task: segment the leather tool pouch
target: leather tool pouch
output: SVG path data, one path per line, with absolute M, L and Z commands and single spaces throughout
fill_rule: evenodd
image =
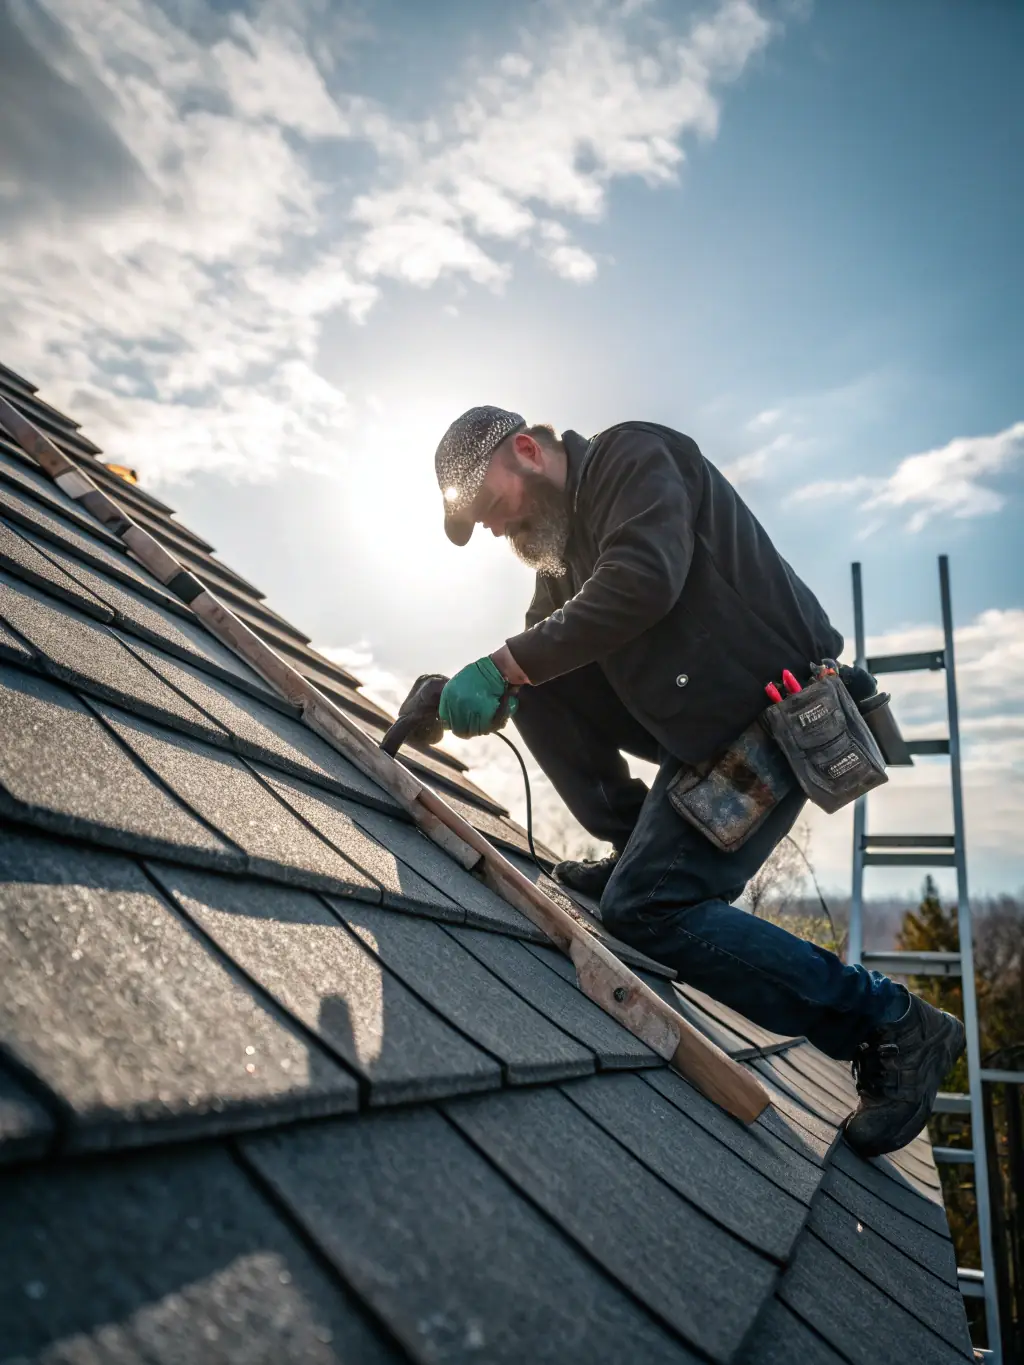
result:
M 683 765 L 668 787 L 667 795 L 675 810 L 722 851 L 730 852 L 740 847 L 759 827 L 778 803 L 795 785 L 794 774 L 781 749 L 767 732 L 759 716 L 728 748 L 715 762 L 695 766 Z
M 884 757 L 857 706 L 838 676 L 824 676 L 766 709 L 761 716 L 786 758 L 799 784 L 810 800 L 830 814 L 887 781 Z

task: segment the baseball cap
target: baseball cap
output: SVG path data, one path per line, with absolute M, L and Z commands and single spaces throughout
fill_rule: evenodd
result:
M 485 405 L 469 409 L 451 423 L 438 446 L 435 455 L 435 471 L 444 501 L 445 513 L 444 525 L 447 536 L 456 545 L 465 545 L 471 537 L 474 524 L 470 511 L 471 504 L 485 477 L 491 456 L 496 448 L 507 436 L 526 427 L 526 421 L 520 414 L 494 406 Z

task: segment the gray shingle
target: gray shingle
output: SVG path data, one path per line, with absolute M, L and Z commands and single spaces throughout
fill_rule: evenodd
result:
M 858 1097 L 849 1064 L 833 1060 L 816 1051 L 809 1043 L 804 1042 L 785 1051 L 782 1056 L 787 1066 L 797 1071 L 817 1090 L 826 1094 L 843 1115 L 849 1114 L 857 1107 Z
M 731 1054 L 748 1050 L 751 1045 L 748 1039 L 744 1037 L 698 1006 L 690 997 L 688 990 L 681 988 L 680 983 L 674 983 L 672 999 L 673 1005 L 691 1024 L 723 1050 Z
M 777 1299 L 771 1299 L 750 1332 L 736 1365 L 798 1365 L 846 1365 L 845 1361 L 799 1318 Z
M 0 658 L 20 663 L 29 664 L 35 659 L 32 651 L 22 639 L 4 623 L 0 620 Z
M 933 1164 L 925 1164 L 906 1149 L 873 1159 L 873 1164 L 886 1175 L 902 1184 L 908 1184 L 920 1194 L 941 1206 L 943 1202 L 941 1183 Z
M 819 1125 L 834 1133 L 839 1127 L 843 1119 L 849 1111 L 822 1091 L 820 1086 L 808 1080 L 798 1072 L 785 1064 L 785 1053 L 757 1059 L 750 1063 L 753 1069 L 769 1079 L 805 1112 L 802 1121 L 816 1120 Z
M 820 1119 L 778 1084 L 776 1075 L 764 1061 L 745 1063 L 755 1073 L 770 1095 L 773 1110 L 777 1111 L 779 1122 L 771 1128 L 781 1139 L 796 1150 L 821 1164 L 825 1162 L 831 1149 L 838 1139 L 838 1129 Z M 765 1112 L 766 1119 L 771 1117 L 771 1110 Z
M 53 1120 L 44 1106 L 19 1083 L 6 1069 L 0 1068 L 0 1165 L 18 1160 L 27 1160 L 41 1156 L 49 1146 L 55 1132 Z
M 813 1205 L 809 1226 L 818 1237 L 869 1281 L 938 1334 L 972 1359 L 972 1350 L 962 1296 L 956 1287 L 947 1284 L 893 1247 L 839 1203 L 824 1194 Z
M 366 1319 L 337 1280 L 320 1266 L 223 1148 L 202 1145 L 159 1155 L 135 1154 L 7 1175 L 0 1182 L 5 1217 L 0 1222 L 0 1273 L 6 1290 L 0 1297 L 0 1333 L 4 1360 L 43 1365 L 70 1362 L 166 1365 L 397 1365 L 403 1358 Z
M 956 1258 L 948 1232 L 941 1234 L 923 1225 L 853 1180 L 835 1165 L 829 1165 L 821 1188 L 863 1223 L 948 1284 L 955 1287 L 957 1283 Z
M 435 922 L 361 905 L 343 903 L 327 897 L 347 925 L 411 989 L 463 1033 L 505 1065 L 507 1079 L 514 1084 L 567 1078 L 594 1071 L 594 1054 L 561 1031 L 494 976 Z
M 943 1208 L 911 1187 L 882 1173 L 874 1164 L 857 1156 L 844 1141 L 836 1145 L 833 1157 L 834 1167 L 883 1201 L 943 1237 L 949 1237 L 948 1223 Z
M 369 1083 L 371 1103 L 397 1103 L 496 1087 L 502 1082 L 500 1068 L 423 1004 L 311 893 L 200 873 L 163 864 L 150 864 L 152 873 L 188 916 L 196 922 L 241 969 Z
M 444 1111 L 522 1192 L 655 1314 L 716 1361 L 730 1360 L 773 1285 L 777 1271 L 770 1261 L 746 1247 L 674 1193 L 555 1089 L 545 1088 L 456 1101 L 444 1105 Z M 616 1084 L 618 1077 L 600 1077 L 596 1084 Z
M 45 671 L 98 697 L 121 702 L 142 715 L 165 720 L 193 734 L 227 739 L 223 731 L 136 659 L 106 627 L 67 604 L 56 601 L 0 572 L 0 616 L 38 650 Z
M 112 620 L 112 612 L 91 593 L 68 575 L 24 536 L 17 533 L 10 525 L 0 519 L 0 565 L 16 577 L 35 586 L 51 596 L 73 604 L 83 611 L 101 621 Z
M 53 831 L 152 854 L 185 854 L 190 862 L 241 868 L 245 864 L 242 855 L 199 821 L 137 765 L 91 711 L 67 689 L 42 678 L 0 665 L 0 732 L 5 740 L 0 749 L 0 812 L 16 816 Z
M 807 1218 L 808 1207 L 785 1193 L 635 1075 L 619 1075 L 575 1082 L 563 1087 L 563 1093 L 650 1170 L 725 1229 L 781 1263 L 787 1258 Z
M 0 504 L 4 517 L 57 543 L 75 544 L 83 554 L 95 556 L 99 563 L 103 562 L 96 547 L 122 553 L 120 542 L 91 517 L 75 508 L 72 512 L 66 505 L 41 502 L 39 488 L 29 488 L 13 478 L 5 466 L 0 487 Z
M 569 1361 L 598 1365 L 695 1365 L 695 1359 L 570 1244 L 434 1111 L 421 1109 L 245 1139 L 241 1149 L 333 1264 L 418 1361 L 460 1365 L 568 1365 Z
M 312 781 L 358 796 L 363 785 L 351 776 L 356 771 L 348 761 L 294 716 L 288 716 L 226 682 L 125 634 L 119 637 L 125 645 L 169 684 L 215 720 L 232 738 L 233 747 L 240 753 L 256 758 Z
M 444 920 L 459 921 L 465 916 L 462 909 L 395 857 L 390 850 L 369 837 L 353 820 L 353 807 L 336 795 L 312 787 L 300 780 L 274 772 L 262 765 L 253 765 L 281 800 L 382 888 L 384 903 L 392 908 L 416 910 Z
M 779 1287 L 779 1297 L 841 1353 L 851 1365 L 905 1365 L 909 1359 L 917 1365 L 950 1365 L 964 1360 L 964 1355 L 912 1316 L 830 1250 L 812 1233 L 801 1239 L 796 1254 Z
M 769 1106 L 753 1125 L 745 1125 L 734 1120 L 669 1067 L 644 1073 L 643 1079 L 662 1096 L 708 1132 L 719 1142 L 804 1205 L 808 1205 L 819 1187 L 822 1177 L 820 1161 L 813 1149 L 805 1144 L 801 1133 L 788 1132 L 789 1143 L 778 1136 L 778 1129 L 786 1120 Z
M 472 926 L 520 935 L 539 941 L 546 941 L 544 935 L 518 911 L 463 869 L 412 825 L 364 807 L 353 805 L 350 810 L 351 818 L 377 841 L 393 851 L 400 859 L 464 909 L 466 923 Z
M 240 758 L 156 726 L 98 702 L 95 707 L 119 737 L 162 782 L 203 819 L 244 850 L 251 870 L 282 880 L 337 890 L 343 894 L 373 894 L 376 889 L 367 878 L 306 826 L 257 779 Z
M 681 988 L 686 996 L 701 1010 L 727 1028 L 746 1040 L 748 1046 L 759 1047 L 767 1047 L 785 1041 L 788 1036 L 776 1033 L 748 1019 L 742 1014 L 694 987 L 681 984 Z
M 155 1142 L 174 1135 L 248 1127 L 276 1119 L 343 1111 L 356 1106 L 357 1084 L 313 1042 L 286 1027 L 163 901 L 135 862 L 121 856 L 10 833 L 0 835 L 0 957 L 8 963 L 0 1003 L 0 1038 L 17 1063 L 39 1078 L 71 1111 L 69 1145 L 81 1149 Z
M 555 950 L 546 951 L 537 946 L 535 954 L 513 938 L 480 930 L 453 926 L 448 932 L 497 976 L 549 1019 L 596 1054 L 599 1066 L 605 1069 L 659 1066 L 663 1063 L 656 1054 L 581 992 L 577 985 L 551 969 L 544 956 L 558 958 L 562 956 Z
M 567 891 L 551 878 L 541 873 L 530 859 L 512 853 L 505 853 L 508 860 L 577 922 L 601 941 L 623 961 L 642 971 L 648 971 L 667 979 L 675 976 L 674 971 L 657 962 L 608 933 L 598 918 L 583 909 Z M 488 829 L 481 825 L 482 831 L 490 836 Z M 462 803 L 455 803 L 458 807 L 462 811 Z

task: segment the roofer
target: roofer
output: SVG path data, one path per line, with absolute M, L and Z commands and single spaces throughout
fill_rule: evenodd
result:
M 739 495 L 688 436 L 648 422 L 624 422 L 592 438 L 528 424 L 519 414 L 491 406 L 472 408 L 451 424 L 434 457 L 449 540 L 464 546 L 478 523 L 502 537 L 538 576 L 524 630 L 457 673 L 443 689 L 439 717 L 456 735 L 468 738 L 501 726 L 510 713 L 531 752 L 579 823 L 615 850 L 601 861 L 560 863 L 554 871 L 564 885 L 599 897 L 602 921 L 619 938 L 678 971 L 680 978 L 778 1033 L 804 1036 L 831 1057 L 852 1059 L 861 1102 L 845 1128 L 848 1141 L 866 1156 L 894 1150 L 911 1141 L 926 1123 L 941 1079 L 965 1045 L 963 1025 L 883 975 L 852 964 L 732 904 L 794 823 L 807 797 L 799 782 L 802 754 L 774 724 L 787 707 L 766 707 L 766 683 L 790 669 L 791 691 L 827 676 L 844 643 L 815 597 L 783 559 Z M 623 752 L 660 765 L 651 789 L 630 775 Z M 845 723 L 839 704 L 803 709 L 802 720 Z M 874 680 L 862 670 L 843 670 L 839 675 L 853 692 L 874 693 Z M 847 755 L 827 769 L 840 783 L 856 756 Z M 849 693 L 830 681 L 822 686 L 850 712 Z M 757 721 L 765 712 L 778 744 Z

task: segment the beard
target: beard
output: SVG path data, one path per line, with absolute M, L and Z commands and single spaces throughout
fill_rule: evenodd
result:
M 530 568 L 544 575 L 562 577 L 567 571 L 565 553 L 570 531 L 569 509 L 565 492 L 541 474 L 531 473 L 524 476 L 527 496 L 525 512 L 512 529 L 507 530 L 505 535 L 517 557 Z

